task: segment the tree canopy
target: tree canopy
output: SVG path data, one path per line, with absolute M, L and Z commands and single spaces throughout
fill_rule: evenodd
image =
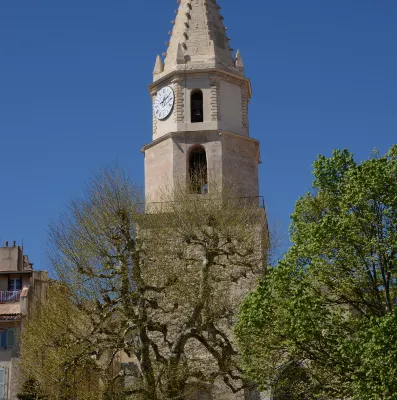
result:
M 290 385 L 295 389 L 289 398 L 304 399 L 308 398 L 374 400 L 397 399 L 397 256 L 397 146 L 393 146 L 383 157 L 376 153 L 368 160 L 358 164 L 347 150 L 335 151 L 330 159 L 320 155 L 314 164 L 313 190 L 298 200 L 292 215 L 291 234 L 292 246 L 276 267 L 270 267 L 256 289 L 243 303 L 235 331 L 238 338 L 244 367 L 248 376 L 263 387 L 277 392 Z M 297 382 L 296 375 L 303 376 Z
M 46 339 L 54 349 L 58 365 L 71 376 L 80 376 L 78 366 L 88 363 L 97 371 L 105 387 L 106 399 L 126 398 L 152 400 L 183 399 L 220 382 L 230 393 L 244 390 L 248 385 L 237 362 L 237 351 L 231 333 L 237 307 L 243 296 L 255 286 L 257 278 L 263 273 L 267 251 L 267 242 L 265 214 L 254 201 L 246 202 L 211 185 L 211 192 L 203 196 L 193 195 L 181 187 L 173 193 L 164 192 L 164 202 L 155 204 L 145 203 L 139 189 L 118 168 L 108 168 L 91 180 L 84 195 L 70 203 L 68 211 L 50 226 L 51 261 L 67 291 L 73 321 L 69 325 L 65 311 L 58 313 L 62 323 L 59 332 L 61 341 L 56 345 L 57 334 Z M 51 365 L 45 364 L 39 374 L 33 367 L 26 371 L 41 383 Z M 112 371 L 108 368 L 117 357 L 121 357 L 125 364 L 135 366 Z M 25 343 L 33 345 L 35 335 L 26 331 Z M 112 382 L 123 386 L 123 393 L 112 391 Z M 73 320 L 73 312 L 78 313 L 78 320 Z

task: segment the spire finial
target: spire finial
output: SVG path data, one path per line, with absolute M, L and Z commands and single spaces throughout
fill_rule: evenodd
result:
M 178 44 L 177 55 L 176 60 L 177 64 L 185 64 L 185 61 L 184 52 L 183 52 L 181 43 Z
M 157 56 L 153 73 L 155 75 L 162 73 L 164 70 L 164 65 L 161 57 L 159 56 L 161 55 L 157 55 Z
M 235 64 L 236 68 L 240 70 L 242 72 L 244 72 L 244 63 L 241 54 L 240 50 L 237 50 Z

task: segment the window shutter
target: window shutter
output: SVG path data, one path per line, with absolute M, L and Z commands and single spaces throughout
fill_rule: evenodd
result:
M 7 330 L 7 346 L 8 348 L 12 348 L 15 347 L 15 329 L 12 328 Z
M 5 399 L 6 379 L 6 371 L 4 368 L 0 368 L 0 400 L 4 400 Z
M 5 331 L 1 331 L 0 334 L 0 344 L 1 348 L 6 348 L 7 346 L 7 332 Z

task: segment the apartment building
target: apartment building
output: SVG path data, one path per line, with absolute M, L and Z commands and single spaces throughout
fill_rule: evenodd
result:
M 27 256 L 23 254 L 23 247 L 19 246 L 14 242 L 10 247 L 7 241 L 3 247 L 0 247 L 0 400 L 17 400 L 17 394 L 23 382 L 20 375 L 18 366 L 20 349 L 19 338 L 23 328 L 23 324 L 34 304 L 34 302 L 40 300 L 45 294 L 48 283 L 48 275 L 47 271 L 35 271 L 32 264 Z

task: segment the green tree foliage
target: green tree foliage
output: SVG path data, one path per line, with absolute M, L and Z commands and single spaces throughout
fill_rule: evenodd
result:
M 284 258 L 275 268 L 271 268 L 256 290 L 246 299 L 241 308 L 239 322 L 235 330 L 239 340 L 243 362 L 247 375 L 264 387 L 279 391 L 290 384 L 294 389 L 293 398 L 300 399 L 306 398 L 378 400 L 397 399 L 397 308 L 397 145 L 382 157 L 376 154 L 370 159 L 358 164 L 347 150 L 334 151 L 332 158 L 319 157 L 314 164 L 314 191 L 299 199 L 292 215 L 291 236 L 292 246 Z M 296 383 L 296 368 L 289 373 L 284 373 L 290 364 L 305 370 L 305 378 Z
M 91 335 L 92 325 L 87 315 L 79 309 L 78 305 L 74 302 L 68 290 L 64 285 L 57 283 L 52 283 L 47 290 L 46 298 L 41 303 L 37 304 L 25 325 L 21 337 L 21 372 L 27 379 L 19 397 L 21 399 L 40 399 L 75 400 L 98 400 L 106 390 L 106 379 L 112 366 L 108 366 L 106 354 L 102 355 L 101 360 L 92 357 L 93 347 Z
M 24 383 L 21 389 L 20 393 L 18 393 L 17 398 L 20 400 L 44 400 L 48 398 L 46 396 L 42 394 L 42 390 L 39 384 L 34 378 L 30 377 Z

